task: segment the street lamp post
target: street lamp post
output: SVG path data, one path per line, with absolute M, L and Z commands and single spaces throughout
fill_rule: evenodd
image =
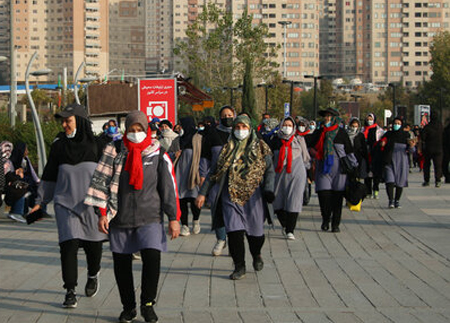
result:
M 286 78 L 286 31 L 287 25 L 289 25 L 293 22 L 289 21 L 278 21 L 278 24 L 282 25 L 284 28 L 284 42 L 283 46 L 284 50 L 283 59 L 284 57 L 284 62 L 283 77 Z
M 17 85 L 16 64 L 16 48 L 14 43 L 16 23 L 15 18 L 15 10 L 13 5 L 14 1 L 12 0 L 10 2 L 10 97 L 9 112 L 11 128 L 15 126 L 16 118 L 17 91 Z
M 80 65 L 75 75 L 74 84 L 74 94 L 76 102 L 79 106 L 81 104 L 79 99 L 78 92 L 78 78 L 80 73 L 82 69 L 85 65 L 85 64 L 84 60 Z
M 238 90 L 242 88 L 241 84 L 240 86 L 236 87 L 223 87 L 223 90 L 230 90 L 230 106 L 233 107 L 234 95 L 234 91 Z
M 394 117 L 397 117 L 397 111 L 396 94 L 396 90 L 397 84 L 393 83 L 389 83 L 388 86 L 393 88 L 393 107 Z
M 40 122 L 33 99 L 31 93 L 29 86 L 29 75 L 38 76 L 50 74 L 51 70 L 47 69 L 39 70 L 34 72 L 30 72 L 31 66 L 37 55 L 37 50 L 31 57 L 26 70 L 25 77 L 26 92 L 30 105 L 35 129 L 37 145 L 39 163 L 38 164 L 38 174 L 42 176 L 43 169 L 47 161 L 45 149 L 45 145 L 42 131 Z
M 258 84 L 257 87 L 264 87 L 265 89 L 265 113 L 268 113 L 268 88 L 274 88 L 275 86 L 271 84 L 261 83 L 262 84 Z
M 286 84 L 286 83 L 290 84 L 290 100 L 289 113 L 290 115 L 293 107 L 293 95 L 294 85 L 298 85 L 302 84 L 302 82 L 290 80 L 284 80 L 281 82 Z
M 362 98 L 362 96 L 353 94 L 351 94 L 351 97 L 354 98 L 354 102 L 357 103 L 357 100 L 360 98 Z M 357 105 L 358 111 L 358 120 L 360 117 L 360 109 L 359 104 Z
M 317 80 L 322 78 L 324 77 L 320 75 L 314 76 L 316 75 L 306 75 L 303 77 L 308 78 L 313 78 L 314 80 L 314 88 L 313 107 L 313 115 L 315 121 L 317 117 Z

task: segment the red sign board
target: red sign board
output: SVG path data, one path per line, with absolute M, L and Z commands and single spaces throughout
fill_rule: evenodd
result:
M 175 125 L 177 116 L 176 113 L 177 109 L 176 94 L 176 79 L 141 79 L 139 82 L 139 109 L 147 115 L 149 123 L 155 116 L 161 120 L 166 119 Z

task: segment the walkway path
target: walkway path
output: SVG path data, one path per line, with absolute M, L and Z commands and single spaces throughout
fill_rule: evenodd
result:
M 274 230 L 266 230 L 267 239 L 263 251 L 265 270 L 256 274 L 251 267 L 251 259 L 247 254 L 248 274 L 244 280 L 234 282 L 227 279 L 233 264 L 228 255 L 214 258 L 210 254 L 215 236 L 209 232 L 209 210 L 203 211 L 201 219 L 204 225 L 201 234 L 179 239 L 169 243 L 170 252 L 163 255 L 160 291 L 156 310 L 161 322 L 215 322 L 251 323 L 280 322 L 334 322 L 338 323 L 367 322 L 450 322 L 450 185 L 444 185 L 440 188 L 421 188 L 421 174 L 415 173 L 410 176 L 410 186 L 405 192 L 401 209 L 388 210 L 385 191 L 380 192 L 380 200 L 366 200 L 360 213 L 351 212 L 345 208 L 340 234 L 320 232 L 321 221 L 316 195 L 299 218 L 300 228 L 296 233 L 297 241 L 287 241 L 282 237 L 278 221 Z M 55 222 L 51 220 L 42 221 L 31 226 L 15 223 L 3 216 L 0 220 L 0 322 L 115 322 L 121 310 L 117 288 L 114 281 L 111 255 L 106 244 L 101 277 L 101 289 L 95 298 L 89 299 L 82 295 L 86 278 L 85 261 L 80 251 L 79 295 L 78 308 L 73 310 L 62 309 L 63 294 Z M 135 278 L 138 286 L 140 278 L 137 272 L 141 266 L 137 261 Z M 139 316 L 137 321 L 144 322 Z

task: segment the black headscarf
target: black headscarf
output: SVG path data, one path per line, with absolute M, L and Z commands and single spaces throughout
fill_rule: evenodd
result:
M 68 138 L 64 132 L 59 133 L 51 148 L 50 154 L 42 176 L 42 180 L 47 181 L 56 181 L 57 179 L 59 165 L 64 164 L 75 165 L 84 162 L 93 162 L 97 163 L 101 155 L 102 151 L 100 144 L 97 141 L 92 131 L 91 124 L 89 120 L 79 116 L 75 116 L 76 120 L 76 134 L 74 138 Z
M 183 117 L 180 121 L 181 126 L 183 130 L 183 134 L 180 138 L 180 150 L 192 148 L 192 138 L 197 132 L 195 122 L 193 117 L 192 116 Z
M 10 159 L 14 167 L 14 169 L 17 169 L 22 167 L 22 163 L 27 145 L 23 142 L 19 142 L 14 145 L 14 146 Z

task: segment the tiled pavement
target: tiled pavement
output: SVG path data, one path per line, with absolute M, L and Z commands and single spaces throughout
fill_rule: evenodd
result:
M 438 189 L 433 187 L 421 188 L 421 174 L 415 172 L 410 177 L 410 187 L 406 189 L 402 201 L 402 209 L 388 210 L 385 191 L 380 192 L 380 200 L 366 200 L 360 213 L 351 212 L 345 208 L 340 234 L 320 232 L 321 221 L 316 195 L 301 215 L 295 241 L 287 241 L 282 237 L 278 221 L 274 230 L 266 229 L 266 243 L 263 249 L 264 270 L 256 274 L 251 267 L 251 258 L 247 255 L 248 272 L 244 280 L 233 282 L 227 278 L 232 269 L 232 262 L 229 256 L 212 257 L 210 253 L 214 242 L 214 235 L 209 232 L 209 210 L 203 210 L 201 220 L 203 225 L 201 234 L 169 242 L 169 252 L 163 255 L 161 280 L 156 310 L 161 322 L 233 322 L 334 322 L 338 323 L 365 322 L 450 322 L 450 183 Z M 117 288 L 113 276 L 111 255 L 106 244 L 102 266 L 100 292 L 91 299 L 82 296 L 86 279 L 85 261 L 81 251 L 79 259 L 79 300 L 77 309 L 69 310 L 60 308 L 64 295 L 62 287 L 56 228 L 53 220 L 45 220 L 30 226 L 15 223 L 2 216 L 0 220 L 0 322 L 115 322 L 121 310 Z M 139 287 L 141 265 L 135 262 L 135 286 Z M 137 321 L 144 322 L 139 316 Z

